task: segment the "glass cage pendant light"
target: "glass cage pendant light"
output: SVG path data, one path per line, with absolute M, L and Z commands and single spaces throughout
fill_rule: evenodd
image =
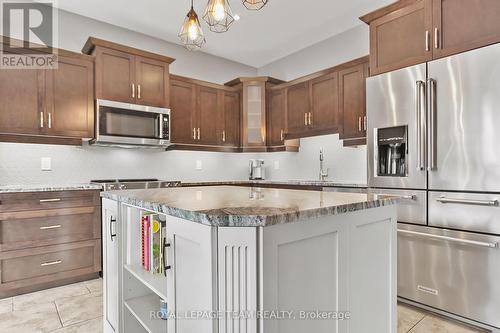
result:
M 263 7 L 268 3 L 268 0 L 242 0 L 243 5 L 248 9 L 251 10 L 259 10 Z
M 228 0 L 209 0 L 206 9 L 204 13 L 203 18 L 207 23 L 211 31 L 215 32 L 220 33 L 228 31 L 230 26 L 235 20 Z
M 195 11 L 193 5 L 193 0 L 191 2 L 191 8 L 186 17 L 179 33 L 178 36 L 185 48 L 192 51 L 199 50 L 206 41 L 199 21 L 198 16 Z

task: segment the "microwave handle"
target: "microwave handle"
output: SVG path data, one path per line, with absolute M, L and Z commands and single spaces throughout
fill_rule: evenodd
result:
M 159 138 L 162 139 L 163 137 L 163 126 L 164 116 L 165 115 L 161 114 L 159 116 L 158 127 L 159 125 Z

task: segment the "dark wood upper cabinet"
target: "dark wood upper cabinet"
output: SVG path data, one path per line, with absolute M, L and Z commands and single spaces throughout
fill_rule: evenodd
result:
M 0 98 L 2 102 L 0 106 L 0 140 L 13 142 L 81 145 L 81 139 L 94 137 L 94 88 L 93 84 L 94 64 L 94 59 L 86 55 L 78 54 L 64 50 L 58 50 L 58 63 L 55 69 L 9 69 L 0 70 Z
M 333 72 L 311 80 L 310 84 L 311 90 L 311 100 L 312 106 L 311 115 L 309 123 L 315 130 L 332 130 L 332 132 L 337 132 L 341 125 L 341 116 L 339 112 L 338 92 L 338 72 Z
M 342 127 L 342 131 L 340 135 L 341 139 L 349 139 L 366 137 L 366 100 L 365 96 L 366 90 L 366 79 L 368 72 L 368 63 L 362 63 L 339 71 L 339 110 L 342 115 L 343 122 Z
M 60 56 L 58 58 L 58 68 L 54 70 L 48 70 L 46 74 L 46 98 L 47 126 L 44 127 L 44 133 L 55 136 L 86 138 L 92 138 L 94 135 L 94 108 L 93 61 L 86 59 L 71 58 Z
M 5 134 L 39 135 L 44 126 L 45 118 L 43 102 L 44 104 L 44 83 L 45 71 L 41 70 L 21 69 L 5 69 L 0 71 L 0 101 L 0 133 Z
M 433 0 L 433 36 L 434 40 L 433 47 L 433 58 L 439 58 L 495 43 L 500 42 L 500 1 L 496 0 Z
M 221 128 L 219 128 L 218 132 L 220 136 L 220 144 L 227 146 L 239 147 L 240 143 L 240 115 L 241 111 L 240 102 L 240 92 L 222 91 L 222 112 L 219 113 L 222 117 L 219 123 L 225 125 Z
M 204 145 L 217 145 L 219 142 L 218 138 L 217 125 L 219 106 L 218 90 L 214 88 L 202 86 L 197 86 L 197 130 L 197 143 Z
M 370 25 L 370 76 L 444 57 L 491 44 L 500 42 L 500 1 L 496 0 L 401 0 L 359 18 Z
M 432 0 L 420 0 L 418 1 L 413 1 L 405 6 L 373 20 L 369 22 L 370 26 L 370 74 L 373 75 L 425 62 L 432 59 L 431 36 L 432 38 Z
M 287 123 L 286 130 L 288 135 L 295 135 L 306 132 L 308 128 L 311 110 L 310 95 L 310 82 L 303 82 L 289 86 L 286 90 L 286 117 Z
M 95 55 L 96 61 L 95 76 L 96 98 L 129 103 L 160 107 L 170 107 L 169 70 L 169 64 L 173 62 L 173 58 L 160 55 L 99 39 L 90 37 L 81 51 L 86 54 Z
M 128 53 L 106 48 L 98 48 L 95 53 L 96 59 L 96 75 L 95 79 L 96 83 L 96 98 L 101 99 L 131 103 L 135 104 L 136 100 L 135 92 L 136 88 L 134 84 L 135 80 L 135 62 L 134 56 Z
M 285 94 L 283 89 L 277 89 L 269 91 L 268 96 L 268 100 L 267 115 L 268 119 L 267 124 L 267 146 L 282 146 L 284 143 L 285 119 Z
M 135 69 L 136 67 L 137 97 L 137 101 L 141 104 L 160 107 L 169 107 L 169 64 L 164 62 L 138 56 L 137 55 Z
M 196 141 L 195 115 L 196 107 L 196 86 L 192 83 L 172 79 L 170 82 L 171 108 L 171 129 L 172 135 L 171 139 L 172 143 L 181 144 L 190 144 Z

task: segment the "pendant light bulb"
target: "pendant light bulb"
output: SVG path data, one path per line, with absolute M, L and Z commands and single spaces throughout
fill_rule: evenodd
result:
M 216 0 L 216 2 L 214 6 L 214 9 L 213 16 L 216 21 L 222 21 L 225 17 L 226 15 L 224 5 L 224 1 L 222 0 Z
M 190 19 L 188 25 L 188 36 L 191 41 L 195 41 L 198 37 L 199 36 L 198 32 L 198 28 L 195 20 Z

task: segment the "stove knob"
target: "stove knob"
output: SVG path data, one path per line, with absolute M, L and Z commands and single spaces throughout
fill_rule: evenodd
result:
M 120 186 L 119 184 L 119 189 L 122 190 L 127 188 L 126 185 L 122 184 Z
M 109 185 L 108 188 L 110 190 L 114 190 L 115 189 L 115 185 Z

